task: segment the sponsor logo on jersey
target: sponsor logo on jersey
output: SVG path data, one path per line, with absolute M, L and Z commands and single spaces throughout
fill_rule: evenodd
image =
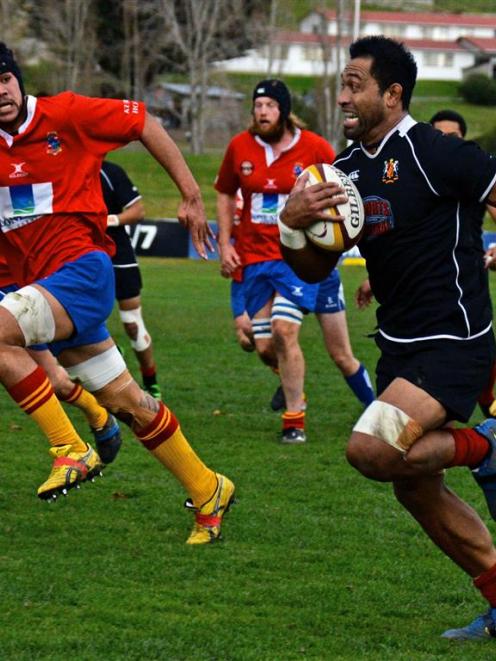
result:
M 375 196 L 368 196 L 363 199 L 365 214 L 365 238 L 372 238 L 386 233 L 393 229 L 395 225 L 394 215 L 389 201 L 385 199 Z
M 349 179 L 353 181 L 357 181 L 359 179 L 360 171 L 358 170 L 354 170 L 348 174 Z
M 253 193 L 251 197 L 251 221 L 256 224 L 272 225 L 276 225 L 280 214 L 288 198 L 288 194 L 266 193 Z
M 62 152 L 62 148 L 60 140 L 56 131 L 52 131 L 47 134 L 47 148 L 46 150 L 47 154 L 55 156 Z
M 302 172 L 304 168 L 304 166 L 300 163 L 295 163 L 293 168 L 293 172 L 296 177 L 298 177 Z
M 138 114 L 139 112 L 139 106 L 138 102 L 125 99 L 123 101 L 123 109 L 125 114 Z
M 24 162 L 20 162 L 22 163 L 11 163 L 11 167 L 13 168 L 13 173 L 9 174 L 9 178 L 18 178 L 28 176 L 28 173 L 24 171 L 23 167 L 26 163 Z
M 292 294 L 297 297 L 302 297 L 303 295 L 303 291 L 302 293 L 303 286 L 291 285 L 292 290 Z
M 24 185 L 22 184 L 8 187 L 0 187 L 0 228 L 3 233 L 14 230 L 31 223 L 46 214 L 53 213 L 53 188 L 51 182 L 31 184 Z
M 248 176 L 252 174 L 254 170 L 254 166 L 252 162 L 246 160 L 242 162 L 241 162 L 240 166 L 241 174 L 245 176 Z
M 399 161 L 392 158 L 384 161 L 384 166 L 383 171 L 382 182 L 387 184 L 391 184 L 399 179 Z
M 266 184 L 265 184 L 264 188 L 267 189 L 277 189 L 276 181 L 275 179 L 267 178 Z

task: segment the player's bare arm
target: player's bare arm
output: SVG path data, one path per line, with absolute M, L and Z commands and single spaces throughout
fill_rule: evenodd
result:
M 114 227 L 121 225 L 134 225 L 145 218 L 145 209 L 142 201 L 140 199 L 124 209 L 118 214 L 109 214 L 107 217 L 107 226 Z
M 178 219 L 190 232 L 195 249 L 202 258 L 207 259 L 207 250 L 214 251 L 211 241 L 214 237 L 213 231 L 208 224 L 199 187 L 177 146 L 157 120 L 147 113 L 143 130 L 141 137 L 141 141 L 150 153 L 166 171 L 175 183 L 182 196 L 182 200 L 178 209 Z
M 369 306 L 373 299 L 373 293 L 371 288 L 369 279 L 364 280 L 357 290 L 355 294 L 355 302 L 358 308 L 359 309 L 363 309 Z
M 223 193 L 217 192 L 217 209 L 218 231 L 218 244 L 221 262 L 221 274 L 228 278 L 241 264 L 241 260 L 235 248 L 231 242 L 231 238 L 235 208 L 235 196 Z

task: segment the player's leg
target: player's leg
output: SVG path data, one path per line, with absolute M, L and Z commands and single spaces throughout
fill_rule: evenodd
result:
M 482 391 L 478 399 L 478 403 L 483 413 L 487 417 L 496 417 L 496 396 L 494 392 L 496 377 L 496 363 L 494 363 L 491 370 L 490 378 Z
M 279 372 L 286 403 L 286 410 L 283 415 L 283 427 L 281 439 L 282 443 L 300 443 L 306 440 L 304 429 L 305 410 L 304 385 L 305 363 L 302 351 L 299 342 L 299 333 L 303 317 L 303 313 L 299 306 L 280 295 L 276 294 L 272 308 L 272 334 L 279 368 Z
M 275 412 L 285 407 L 284 391 L 280 382 L 280 377 L 277 358 L 272 337 L 271 315 L 273 300 L 271 296 L 268 302 L 256 313 L 251 321 L 252 333 L 254 340 L 256 352 L 261 361 L 270 368 L 273 373 L 278 377 L 279 383 L 271 399 L 270 406 Z
M 0 303 L 0 380 L 16 403 L 36 422 L 48 438 L 54 462 L 49 479 L 39 488 L 38 495 L 42 498 L 50 498 L 66 491 L 81 482 L 98 474 L 103 466 L 97 453 L 81 439 L 58 401 L 45 371 L 34 361 L 24 346 L 48 342 L 58 336 L 70 335 L 73 331 L 72 321 L 55 299 L 45 290 L 36 285 L 22 288 L 17 292 L 8 294 Z
M 365 406 L 371 403 L 375 397 L 369 375 L 365 367 L 354 356 L 351 345 L 346 318 L 344 293 L 338 270 L 334 269 L 327 279 L 319 285 L 315 312 L 322 330 L 325 347 L 329 355 L 343 375 L 347 384 L 360 402 Z
M 66 371 L 58 362 L 50 351 L 42 345 L 28 349 L 30 355 L 45 371 L 58 399 L 77 408 L 82 411 L 86 418 L 95 441 L 97 451 L 100 457 L 105 464 L 111 463 L 116 457 L 122 442 L 119 425 L 113 415 L 100 405 L 94 396 L 83 388 L 79 384 L 72 381 Z
M 251 352 L 255 350 L 255 345 L 250 317 L 246 311 L 244 288 L 242 281 L 231 280 L 230 289 L 230 302 L 236 337 L 238 343 L 243 350 L 247 352 Z
M 157 401 L 134 381 L 112 339 L 109 337 L 103 341 L 89 345 L 64 349 L 59 358 L 73 378 L 78 380 L 86 389 L 93 393 L 100 403 L 122 421 L 126 422 L 144 447 L 178 479 L 190 496 L 190 505 L 196 515 L 195 527 L 188 540 L 189 544 L 203 544 L 219 539 L 222 519 L 234 497 L 234 486 L 230 480 L 207 467 L 194 451 L 183 434 L 175 416 L 161 401 Z
M 148 392 L 156 399 L 161 399 L 161 392 L 160 387 L 157 382 L 157 375 L 156 364 L 154 358 L 152 340 L 143 320 L 140 295 L 135 297 L 118 300 L 119 312 L 125 331 L 130 340 L 134 352 L 139 363 L 144 389 Z

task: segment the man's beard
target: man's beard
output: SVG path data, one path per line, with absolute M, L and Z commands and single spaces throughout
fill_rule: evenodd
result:
M 270 128 L 271 129 L 266 129 L 264 125 L 260 125 L 258 122 L 254 121 L 253 128 L 252 132 L 260 137 L 261 139 L 270 144 L 279 142 L 282 138 L 284 134 L 285 130 L 285 122 L 279 120 L 275 126 Z

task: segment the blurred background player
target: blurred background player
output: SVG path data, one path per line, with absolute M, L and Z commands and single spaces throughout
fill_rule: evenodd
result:
M 307 165 L 334 160 L 334 150 L 323 138 L 303 128 L 302 124 L 291 112 L 291 100 L 288 88 L 281 80 L 263 80 L 256 85 L 253 94 L 252 123 L 248 130 L 234 137 L 229 144 L 216 182 L 221 268 L 229 276 L 243 268 L 242 279 L 248 315 L 251 319 L 256 349 L 262 361 L 279 371 L 286 409 L 283 413 L 282 443 L 302 443 L 307 439 L 304 430 L 305 403 L 303 389 L 305 364 L 298 337 L 303 315 L 316 308 L 319 286 L 304 284 L 283 261 L 280 251 L 277 220 L 297 177 Z M 237 190 L 241 189 L 243 204 L 240 223 L 236 230 L 235 245 L 231 242 Z M 348 341 L 349 355 L 355 362 L 350 371 L 371 394 L 370 382 L 360 365 L 352 356 Z M 323 297 L 326 301 L 339 299 L 340 277 L 336 274 L 328 283 L 330 288 Z M 344 365 L 343 352 L 337 350 L 338 335 L 329 345 L 340 367 Z M 345 326 L 344 311 L 335 310 L 341 314 L 334 324 L 322 323 L 323 330 Z
M 115 277 L 116 291 L 120 317 L 126 333 L 130 339 L 131 345 L 139 363 L 144 389 L 159 401 L 162 397 L 160 387 L 157 382 L 156 366 L 153 353 L 152 340 L 143 320 L 140 294 L 142 286 L 141 274 L 126 226 L 135 224 L 144 219 L 145 211 L 141 196 L 136 186 L 132 183 L 124 169 L 115 163 L 104 161 L 100 172 L 103 196 L 108 211 L 107 222 L 107 233 L 115 241 L 116 251 L 112 259 Z

